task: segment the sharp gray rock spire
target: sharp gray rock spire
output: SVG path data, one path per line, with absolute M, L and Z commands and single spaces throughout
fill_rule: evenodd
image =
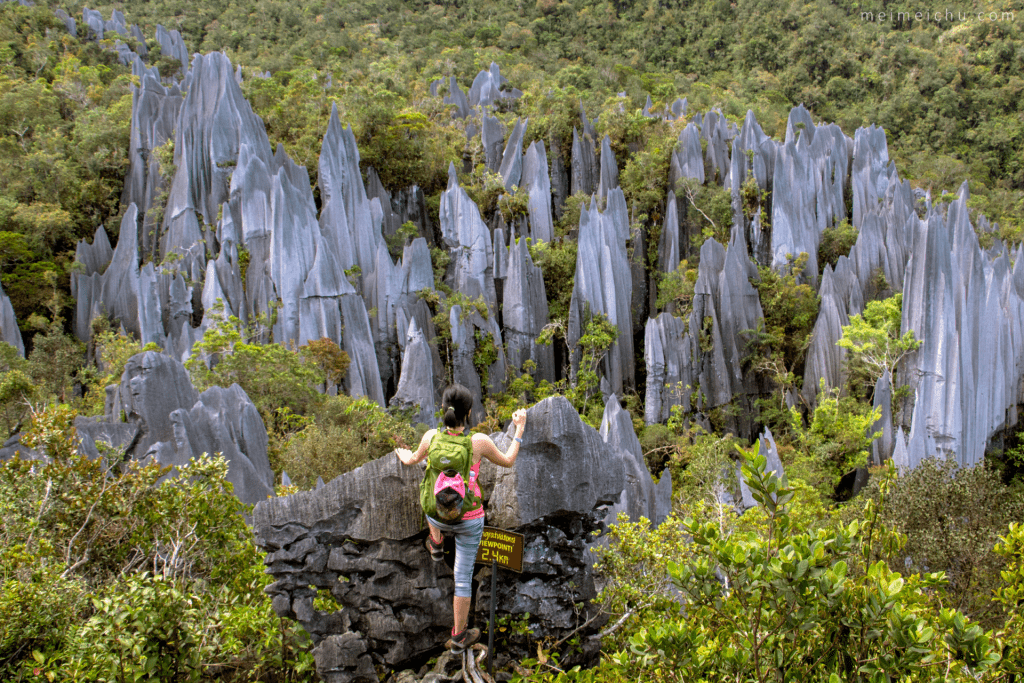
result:
M 512 187 L 520 185 L 523 171 L 523 154 L 522 150 L 524 137 L 528 123 L 528 119 L 518 120 L 511 133 L 504 150 L 499 172 L 503 179 L 506 191 L 511 191 Z
M 650 95 L 648 93 L 645 104 L 641 112 L 642 116 L 649 118 L 657 118 L 657 116 L 651 113 L 651 109 L 653 105 Z
M 112 11 L 110 20 L 104 23 L 104 30 L 108 32 L 113 32 L 124 37 L 128 37 L 129 33 L 123 13 L 115 9 Z
M 700 132 L 696 126 L 690 121 L 679 135 L 678 141 L 671 155 L 669 177 L 669 185 L 670 189 L 676 188 L 679 181 L 685 178 L 695 179 L 699 184 L 703 185 L 705 181 L 703 154 L 700 138 Z
M 819 293 L 821 300 L 806 357 L 802 396 L 809 405 L 815 405 L 820 382 L 823 378 L 826 389 L 841 387 L 845 379 L 845 367 L 846 349 L 836 346 L 842 335 L 842 327 L 849 324 L 849 316 L 862 313 L 864 305 L 859 284 L 847 258 L 841 256 L 835 271 L 829 266 L 825 268 Z
M 523 363 L 530 359 L 537 365 L 533 375 L 538 380 L 555 381 L 555 367 L 554 352 L 551 345 L 538 344 L 536 340 L 549 321 L 547 299 L 541 271 L 532 261 L 524 239 L 514 240 L 508 248 L 507 278 L 504 286 L 503 319 L 504 338 L 508 354 L 508 364 L 518 372 L 522 372 Z
M 203 454 L 221 453 L 228 463 L 228 481 L 232 482 L 236 496 L 250 505 L 273 494 L 273 472 L 269 465 L 267 432 L 257 410 L 245 392 L 236 384 L 228 388 L 214 387 L 198 396 L 182 364 L 168 356 L 154 352 L 146 352 L 129 358 L 120 385 L 107 392 L 106 422 L 119 424 L 121 415 L 138 430 L 137 441 L 127 449 L 133 460 L 151 457 L 161 464 L 180 467 Z
M 673 405 L 681 405 L 685 414 L 709 409 L 736 401 L 747 407 L 765 390 L 749 372 L 745 376 L 740 370 L 746 347 L 746 330 L 757 329 L 764 319 L 757 291 L 749 282 L 757 270 L 749 259 L 741 231 L 735 230 L 727 250 L 712 238 L 702 245 L 692 313 L 686 325 L 666 313 L 649 322 L 645 334 L 645 360 L 648 372 L 646 420 L 651 424 L 667 418 Z M 747 411 L 742 408 L 729 427 L 737 433 L 750 435 L 753 425 Z
M 177 59 L 181 64 L 182 73 L 189 69 L 189 54 L 182 37 L 179 31 L 175 30 L 167 31 L 162 25 L 158 24 L 156 28 L 156 39 L 161 48 L 161 55 L 171 57 Z
M 140 70 L 133 75 L 139 77 L 139 85 L 132 85 L 132 119 L 129 144 L 129 168 L 121 198 L 123 206 L 134 202 L 139 209 L 143 221 L 140 248 L 145 257 L 159 259 L 157 244 L 161 226 L 157 224 L 159 212 L 150 212 L 161 194 L 169 190 L 158 154 L 153 152 L 173 138 L 177 119 L 184 99 L 176 86 L 166 87 L 160 82 L 159 74 L 146 70 Z
M 319 164 L 319 183 L 321 190 L 321 226 L 325 238 L 337 241 L 340 266 L 346 270 L 357 264 L 361 271 L 360 281 L 365 296 L 368 279 L 372 277 L 377 260 L 378 243 L 382 242 L 381 225 L 383 214 L 379 206 L 376 214 L 366 192 L 359 167 L 359 153 L 351 127 L 343 128 L 338 119 L 336 105 L 333 105 L 322 147 Z
M 968 188 L 965 182 L 957 200 L 950 204 L 945 219 L 937 208 L 930 209 L 927 219 L 919 222 L 912 243 L 912 254 L 905 273 L 902 333 L 912 331 L 922 346 L 902 362 L 900 376 L 915 392 L 906 460 L 911 467 L 927 456 L 955 457 L 961 466 L 971 466 L 981 461 L 989 438 L 1007 425 L 1007 415 L 1012 416 L 1022 372 L 1022 321 L 1024 317 L 1024 303 L 1014 282 L 1018 275 L 1010 269 L 1008 254 L 1001 252 L 993 257 L 981 249 L 967 214 Z
M 92 244 L 87 243 L 84 239 L 77 243 L 75 261 L 81 265 L 77 272 L 83 275 L 87 275 L 104 272 L 111 262 L 114 253 L 105 230 L 101 224 L 95 231 Z M 74 278 L 72 278 L 72 295 L 75 296 L 74 287 Z
M 542 141 L 534 141 L 529 147 L 524 158 L 520 191 L 526 191 L 528 198 L 529 235 L 532 239 L 551 242 L 554 237 L 554 231 L 551 196 L 552 197 L 546 150 Z
M 389 405 L 400 410 L 415 409 L 412 419 L 413 424 L 422 423 L 430 425 L 435 424 L 435 396 L 438 390 L 434 383 L 435 371 L 431 349 L 423 333 L 413 318 L 409 323 L 407 331 L 400 378 L 396 392 Z
M 269 270 L 281 303 L 274 326 L 274 339 L 281 343 L 299 343 L 300 304 L 308 274 L 312 270 L 318 247 L 320 232 L 316 216 L 315 204 L 305 169 L 296 165 L 286 155 L 272 179 L 270 197 L 272 206 L 270 251 L 268 260 Z
M 774 141 L 763 132 L 752 111 L 748 110 L 739 134 L 732 142 L 730 177 L 734 223 L 743 226 L 747 233 L 755 260 L 762 265 L 769 265 L 771 261 L 771 248 L 770 235 L 765 235 L 759 230 L 755 230 L 753 224 L 755 220 L 759 222 L 765 195 L 770 189 L 774 164 L 776 147 Z M 759 192 L 755 206 L 745 206 L 744 186 L 752 177 Z
M 490 315 L 485 319 L 474 307 L 465 312 L 461 305 L 455 305 L 450 308 L 449 322 L 454 350 L 452 360 L 454 381 L 466 387 L 473 394 L 474 404 L 470 416 L 470 423 L 475 424 L 482 420 L 485 414 L 481 398 L 486 387 L 488 394 L 493 395 L 503 390 L 506 365 L 501 342 L 501 333 L 494 315 Z M 480 344 L 491 346 L 485 353 L 493 353 L 495 359 L 486 370 L 486 377 L 481 377 L 476 368 L 476 357 L 477 349 Z
M 473 107 L 479 106 L 487 107 L 496 103 L 500 100 L 518 97 L 522 95 L 517 91 L 503 91 L 501 87 L 508 82 L 500 73 L 500 68 L 496 63 L 492 62 L 489 69 L 480 71 L 474 80 L 469 92 L 468 99 L 469 105 Z
M 680 245 L 680 224 L 675 193 L 670 189 L 667 198 L 665 216 L 659 243 L 658 271 L 662 273 L 671 273 L 677 269 L 682 259 Z
M 213 239 L 213 233 L 205 230 L 205 225 L 214 223 L 221 204 L 228 201 L 232 179 L 243 145 L 270 166 L 270 145 L 261 119 L 254 114 L 233 77 L 233 66 L 222 52 L 196 56 L 190 71 L 192 81 L 178 117 L 175 141 L 175 161 L 178 169 L 172 181 L 163 225 L 165 233 L 161 247 L 162 254 L 179 253 L 184 257 L 182 269 L 188 272 L 205 269 L 205 240 Z
M 559 220 L 563 213 L 565 201 L 569 194 L 569 177 L 563 162 L 561 147 L 557 137 L 553 136 L 551 140 L 551 155 L 550 175 L 554 217 Z
M 610 145 L 610 138 L 606 134 L 601 144 L 599 181 L 597 191 L 599 197 L 606 198 L 609 192 L 619 186 L 618 177 L 618 169 L 616 164 L 615 157 Z
M 776 444 L 770 430 L 766 428 L 764 432 L 758 437 L 758 455 L 766 458 L 765 470 L 766 474 L 774 473 L 785 484 L 786 477 L 781 460 L 778 454 Z M 737 478 L 741 492 L 741 501 L 743 510 L 756 507 L 757 503 L 749 489 L 740 464 L 737 462 L 736 469 Z
M 453 163 L 449 168 L 449 180 L 447 190 L 441 194 L 439 213 L 442 237 L 446 247 L 451 250 L 452 262 L 449 267 L 448 286 L 472 299 L 483 297 L 492 313 L 496 306 L 496 293 L 493 278 L 493 258 L 491 232 L 481 218 L 478 208 L 459 184 Z
M 852 161 L 851 184 L 853 200 L 853 208 L 852 225 L 859 229 L 867 212 L 877 210 L 879 201 L 884 195 L 888 180 L 887 168 L 889 161 L 885 130 L 872 124 L 869 128 L 858 128 L 855 134 Z
M 817 247 L 820 240 L 817 205 L 820 182 L 811 153 L 809 136 L 801 135 L 795 142 L 789 141 L 778 147 L 774 168 L 772 203 L 772 259 L 771 266 L 775 269 L 785 269 L 800 253 L 807 253 L 808 257 L 803 276 L 813 286 L 817 286 Z
M 786 133 L 784 143 L 796 142 L 798 136 L 805 134 L 809 138 L 808 142 L 812 142 L 815 134 L 815 126 L 809 111 L 801 104 L 792 108 L 787 120 Z
M 663 313 L 656 318 L 649 318 L 646 323 L 644 351 L 647 376 L 645 400 L 645 424 L 662 423 L 670 417 L 672 406 L 680 405 L 685 413 L 689 413 L 695 408 L 691 404 L 691 395 L 696 389 L 696 379 L 692 373 L 693 367 L 689 360 L 692 342 L 687 334 L 686 321 L 669 313 Z
M 666 470 L 661 479 L 669 479 L 669 484 L 663 487 L 655 483 L 645 461 L 640 443 L 634 430 L 630 414 L 622 408 L 616 395 L 611 394 L 606 402 L 599 433 L 606 444 L 621 459 L 624 476 L 623 489 L 619 502 L 609 508 L 607 521 L 614 523 L 619 512 L 625 512 L 633 522 L 638 522 L 642 516 L 651 522 L 652 528 L 660 525 L 671 510 L 671 476 Z
M 55 12 L 56 17 L 65 24 L 68 33 L 73 37 L 77 37 L 78 35 L 75 19 L 69 15 L 64 9 L 58 8 Z
M 730 186 L 729 180 L 730 162 L 728 154 L 731 141 L 734 136 L 725 118 L 720 112 L 713 110 L 705 114 L 701 128 L 701 137 L 707 141 L 707 147 L 705 157 L 712 174 L 717 176 L 717 181 L 726 187 Z
M 105 23 L 100 12 L 96 10 L 91 10 L 85 7 L 83 10 L 83 22 L 87 27 L 87 36 L 90 36 L 96 40 L 102 40 L 104 36 Z
M 11 301 L 0 286 L 0 341 L 9 344 L 17 350 L 19 355 L 25 357 L 25 350 Z
M 688 103 L 686 98 L 679 99 L 677 98 L 670 107 L 670 113 L 669 120 L 678 120 L 686 115 Z
M 880 417 L 870 429 L 870 433 L 880 432 L 879 438 L 872 441 L 872 460 L 874 465 L 880 465 L 886 461 L 892 456 L 895 443 L 892 414 L 892 385 L 890 372 L 886 370 L 880 378 L 876 381 L 873 399 L 873 408 L 879 411 Z
M 590 195 L 596 190 L 596 169 L 597 163 L 593 138 L 585 132 L 581 135 L 574 126 L 571 153 L 571 195 L 581 194 Z
M 632 297 L 632 277 L 625 244 L 629 236 L 629 221 L 622 189 L 616 188 L 609 192 L 606 211 L 601 212 L 594 197 L 589 210 L 581 208 L 576 269 L 569 314 L 567 341 L 572 352 L 571 363 L 573 375 L 579 370 L 580 354 L 577 344 L 588 322 L 587 315 L 603 314 L 616 327 L 618 337 L 602 361 L 602 375 L 608 380 L 611 392 L 619 394 L 633 387 L 634 381 L 633 341 L 630 308 Z
M 481 139 L 484 151 L 485 165 L 488 170 L 495 173 L 499 172 L 501 165 L 504 146 L 504 131 L 500 120 L 485 113 L 482 119 Z
M 148 49 L 146 45 L 146 39 L 143 33 L 137 24 L 132 24 L 129 30 L 131 35 L 136 40 L 135 50 L 140 58 L 146 58 L 148 55 Z
M 379 202 L 382 210 L 382 222 L 381 226 L 382 236 L 388 237 L 396 233 L 402 224 L 400 216 L 394 212 L 392 204 L 392 195 L 383 185 L 376 170 L 371 166 L 367 170 L 366 194 L 371 201 L 376 198 Z
M 451 76 L 449 80 L 449 94 L 443 98 L 444 104 L 453 104 L 456 106 L 455 117 L 466 119 L 470 114 L 471 110 L 470 105 L 465 93 L 461 90 L 454 76 Z

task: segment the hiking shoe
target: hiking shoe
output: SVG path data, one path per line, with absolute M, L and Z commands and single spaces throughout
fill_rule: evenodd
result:
M 440 544 L 435 544 L 432 538 L 428 535 L 426 542 L 426 547 L 432 559 L 437 562 L 444 560 L 444 551 L 443 542 Z
M 464 652 L 480 640 L 481 632 L 477 627 L 464 630 L 458 634 L 452 636 L 447 645 L 451 652 L 455 654 L 460 654 Z

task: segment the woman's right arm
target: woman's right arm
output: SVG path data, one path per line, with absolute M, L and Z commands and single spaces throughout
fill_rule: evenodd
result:
M 519 409 L 513 413 L 512 420 L 516 428 L 514 439 L 508 449 L 506 453 L 502 453 L 488 435 L 480 434 L 474 436 L 474 449 L 481 448 L 481 456 L 500 466 L 511 468 L 519 454 L 521 439 L 525 429 L 526 415 L 526 410 Z
M 397 456 L 404 465 L 410 466 L 418 463 L 424 460 L 427 456 L 430 442 L 437 431 L 436 429 L 431 429 L 424 434 L 416 451 L 414 452 L 407 449 L 399 448 L 395 451 Z

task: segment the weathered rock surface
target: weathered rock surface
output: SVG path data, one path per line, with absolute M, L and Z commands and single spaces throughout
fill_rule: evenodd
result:
M 503 152 L 501 164 L 498 171 L 504 180 L 505 191 L 511 191 L 513 186 L 519 186 L 521 182 L 523 169 L 523 154 L 522 149 L 524 137 L 529 119 L 517 121 L 509 137 Z
M 671 475 L 666 469 L 657 485 L 645 462 L 641 446 L 633 427 L 631 416 L 621 406 L 619 400 L 615 395 L 611 395 L 606 403 L 600 430 L 601 438 L 621 457 L 625 480 L 625 486 L 620 501 L 609 509 L 608 522 L 614 522 L 620 512 L 626 513 L 632 521 L 639 521 L 641 517 L 647 518 L 656 527 L 671 513 L 672 503 Z
M 547 298 L 541 270 L 532 262 L 525 239 L 513 240 L 509 247 L 501 250 L 507 252 L 507 268 L 503 294 L 503 332 L 508 354 L 507 361 L 517 372 L 521 372 L 524 362 L 531 359 L 537 366 L 532 374 L 537 381 L 544 380 L 554 383 L 556 370 L 552 345 L 538 344 L 536 340 L 549 321 Z
M 259 503 L 252 516 L 257 542 L 268 551 L 266 565 L 276 581 L 267 589 L 279 616 L 295 619 L 313 635 L 318 671 L 326 681 L 373 681 L 375 664 L 396 670 L 409 661 L 434 651 L 446 640 L 451 620 L 452 573 L 444 563 L 433 563 L 422 546 L 425 530 L 417 492 L 423 466 L 405 467 L 392 454 L 341 476 L 319 489 Z M 621 455 L 592 428 L 584 425 L 564 397 L 549 398 L 529 409 L 527 428 L 515 467 L 507 470 L 486 466 L 481 478 L 488 507 L 488 524 L 526 534 L 523 574 L 502 574 L 497 596 L 498 614 L 519 615 L 529 612 L 535 636 L 557 638 L 574 630 L 579 619 L 592 617 L 589 601 L 596 596 L 587 541 L 605 517 L 605 507 L 619 499 L 626 485 Z M 489 568 L 479 569 L 475 611 L 479 622 L 489 602 Z M 595 656 L 600 618 L 580 632 L 584 660 Z M 319 591 L 330 591 L 342 608 L 331 614 L 315 609 L 312 602 Z M 507 434 L 495 434 L 499 449 L 511 442 Z M 573 608 L 583 602 L 582 616 Z M 646 510 L 650 502 L 637 501 Z
M 520 191 L 526 191 L 528 199 L 529 238 L 550 242 L 554 236 L 554 229 L 552 211 L 552 193 L 546 152 L 543 142 L 537 141 L 531 143 L 524 157 Z
M 120 385 L 108 389 L 105 419 L 82 424 L 86 453 L 100 455 L 94 444 L 98 438 L 121 450 L 127 456 L 135 459 L 152 458 L 163 465 L 180 466 L 202 454 L 222 454 L 229 466 L 227 477 L 241 501 L 253 504 L 273 494 L 273 475 L 267 455 L 268 440 L 264 424 L 256 408 L 237 384 L 229 388 L 213 387 L 199 395 L 195 391 L 183 366 L 177 361 L 157 352 L 145 352 L 132 357 L 126 364 Z
M 14 347 L 18 352 L 20 356 L 25 357 L 25 351 L 24 345 L 11 302 L 0 286 L 0 341 L 7 343 Z
M 632 277 L 626 250 L 626 242 L 629 236 L 629 224 L 624 195 L 621 189 L 615 188 L 608 193 L 606 210 L 601 212 L 594 197 L 589 210 L 581 208 L 576 269 L 569 315 L 567 338 L 572 354 L 573 375 L 577 372 L 581 355 L 577 344 L 589 320 L 587 315 L 603 314 L 617 329 L 618 337 L 602 361 L 601 375 L 608 381 L 609 392 L 620 394 L 634 385 L 634 370 L 632 324 L 630 309 L 632 296 Z

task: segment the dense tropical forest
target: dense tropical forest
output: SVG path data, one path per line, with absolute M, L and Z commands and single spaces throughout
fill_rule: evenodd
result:
M 435 226 L 452 162 L 488 225 L 524 216 L 526 199 L 484 166 L 486 152 L 430 84 L 454 76 L 466 90 L 474 75 L 494 62 L 521 97 L 502 100 L 492 113 L 507 130 L 528 117 L 525 145 L 537 139 L 566 164 L 583 111 L 614 151 L 633 229 L 647 235 L 648 253 L 636 257 L 650 273 L 658 270 L 657 240 L 670 188 L 687 200 L 691 239 L 679 268 L 657 277 L 647 313 L 690 314 L 702 242 L 728 242 L 733 198 L 720 184 L 669 187 L 671 156 L 687 120 L 655 116 L 686 97 L 689 115 L 716 110 L 739 127 L 750 109 L 768 136 L 783 138 L 791 108 L 802 103 L 817 121 L 836 122 L 849 137 L 861 126 L 881 126 L 898 173 L 936 202 L 949 202 L 967 179 L 971 219 L 983 247 L 1024 241 L 1024 47 L 1015 3 L 975 2 L 939 19 L 882 16 L 896 6 L 869 7 L 853 0 L 771 3 L 759 0 L 496 2 L 490 0 L 325 2 L 154 1 L 88 5 L 107 17 L 117 9 L 151 38 L 158 24 L 180 32 L 191 53 L 224 52 L 241 71 L 241 91 L 265 124 L 267 136 L 305 170 L 319 209 L 318 159 L 333 107 L 356 136 L 364 178 L 373 170 L 389 192 L 418 185 Z M 646 521 L 621 522 L 594 558 L 605 587 L 598 599 L 610 620 L 597 667 L 579 672 L 558 667 L 574 643 L 532 640 L 527 619 L 502 624 L 509 646 L 531 653 L 506 672 L 518 680 L 871 680 L 1018 680 L 1024 673 L 1024 438 L 1010 427 L 991 440 L 984 463 L 968 468 L 930 459 L 908 473 L 883 464 L 854 496 L 853 473 L 868 466 L 877 413 L 871 404 L 876 380 L 922 341 L 900 333 L 903 298 L 891 282 L 844 329 L 845 385 L 822 392 L 814 403 L 786 401 L 799 386 L 821 298 L 802 273 L 806 254 L 788 268 L 756 270 L 765 327 L 752 332 L 744 368 L 768 388 L 751 408 L 751 434 L 730 432 L 727 411 L 645 425 L 643 376 L 624 398 L 651 473 L 672 476 L 673 515 L 654 530 Z M 98 416 L 130 357 L 149 348 L 111 320 L 94 318 L 88 342 L 74 336 L 76 245 L 103 226 L 114 243 L 122 221 L 136 75 L 119 60 L 114 38 L 72 37 L 54 10 L 81 18 L 82 3 L 0 3 L 0 281 L 18 322 L 25 353 L 0 345 L 0 404 L 5 434 L 50 456 L 45 463 L 13 458 L 0 465 L 0 672 L 4 680 L 315 680 L 309 640 L 300 627 L 275 615 L 263 590 L 270 582 L 221 460 L 201 458 L 170 482 L 157 464 L 129 463 L 115 470 L 79 454 L 75 418 Z M 318 391 L 344 377 L 351 359 L 334 344 L 257 343 L 254 331 L 227 319 L 196 343 L 186 367 L 196 390 L 238 383 L 253 401 L 268 431 L 270 465 L 291 478 L 278 495 L 309 488 L 417 440 L 426 426 L 364 398 Z M 555 239 L 529 246 L 543 274 L 551 320 L 545 339 L 565 359 L 580 215 L 591 197 L 573 194 L 555 204 Z M 552 384 L 510 370 L 505 391 L 487 396 L 480 431 L 499 431 L 519 404 L 562 393 L 595 428 L 603 415 L 597 374 L 560 371 Z M 742 464 L 758 507 L 738 516 L 722 506 L 723 472 Z M 452 341 L 445 324 L 457 296 L 443 286 L 446 253 L 431 252 L 439 291 L 428 302 L 442 345 Z M 819 273 L 851 250 L 858 232 L 847 220 L 824 231 L 818 253 Z M 596 317 L 579 343 L 586 367 L 596 368 L 617 333 Z M 774 435 L 787 477 L 767 473 L 749 438 L 767 426 Z M 168 82 L 185 77 L 183 63 L 148 38 L 145 61 Z M 404 225 L 388 242 L 396 259 L 410 235 Z M 173 144 L 152 152 L 173 172 Z

